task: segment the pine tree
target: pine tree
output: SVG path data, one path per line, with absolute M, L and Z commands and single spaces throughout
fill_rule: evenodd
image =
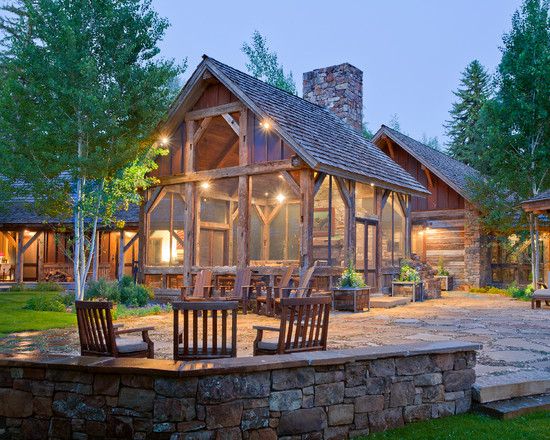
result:
M 252 44 L 243 43 L 242 48 L 243 53 L 248 57 L 248 63 L 246 63 L 246 67 L 253 76 L 269 84 L 293 94 L 297 94 L 297 89 L 293 77 L 292 72 L 285 74 L 283 66 L 279 65 L 277 53 L 270 50 L 267 44 L 267 39 L 256 30 L 252 36 Z
M 478 60 L 473 60 L 466 68 L 462 74 L 460 82 L 460 86 L 457 91 L 453 92 L 458 99 L 452 106 L 450 113 L 451 119 L 445 124 L 446 132 L 451 141 L 447 144 L 449 154 L 454 158 L 475 167 L 477 163 L 477 158 L 479 154 L 477 145 L 479 138 L 476 132 L 476 125 L 479 119 L 480 111 L 484 104 L 490 96 L 490 76 Z

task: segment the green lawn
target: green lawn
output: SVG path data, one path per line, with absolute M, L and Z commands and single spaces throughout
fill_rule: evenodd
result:
M 405 427 L 382 433 L 378 433 L 362 438 L 366 440 L 462 440 L 542 440 L 550 440 L 550 412 L 542 412 L 510 420 L 503 421 L 476 414 L 467 414 L 410 424 Z
M 76 315 L 72 313 L 60 312 L 33 311 L 23 309 L 28 299 L 36 295 L 56 295 L 60 292 L 0 292 L 0 336 L 10 333 L 34 330 L 43 330 L 53 328 L 61 328 L 76 325 Z

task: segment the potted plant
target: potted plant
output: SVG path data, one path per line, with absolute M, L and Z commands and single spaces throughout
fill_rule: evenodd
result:
M 392 281 L 392 296 L 409 296 L 413 302 L 423 300 L 423 284 L 420 278 L 420 276 L 417 270 L 406 262 L 404 262 L 401 266 L 398 278 Z
M 350 265 L 342 274 L 336 287 L 332 289 L 333 305 L 333 310 L 344 310 L 356 312 L 361 311 L 365 309 L 370 310 L 370 287 L 366 285 L 362 274 L 358 272 Z
M 443 261 L 443 257 L 439 257 L 437 272 L 434 278 L 438 278 L 441 282 L 441 290 L 447 291 L 452 290 L 453 286 L 453 277 L 449 273 L 447 269 L 445 269 Z

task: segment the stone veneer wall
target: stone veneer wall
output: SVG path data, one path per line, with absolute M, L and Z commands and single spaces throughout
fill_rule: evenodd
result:
M 357 130 L 362 130 L 363 100 L 363 72 L 359 69 L 347 63 L 318 69 L 303 74 L 303 98 L 307 100 L 330 110 Z
M 491 282 L 491 264 L 489 243 L 488 238 L 483 233 L 480 223 L 478 211 L 469 203 L 465 201 L 464 240 L 464 255 L 465 263 L 464 276 L 467 284 L 472 287 L 477 287 L 484 286 Z
M 0 358 L 0 438 L 33 438 L 84 439 L 88 438 L 223 439 L 323 439 L 346 438 L 397 427 L 409 422 L 467 412 L 471 404 L 471 387 L 475 380 L 474 366 L 476 345 L 458 342 L 364 348 L 293 355 L 182 363 L 164 360 L 124 359 L 58 356 Z

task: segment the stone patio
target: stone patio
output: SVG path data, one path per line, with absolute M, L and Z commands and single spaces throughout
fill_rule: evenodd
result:
M 546 371 L 550 376 L 550 309 L 532 310 L 529 303 L 495 295 L 471 294 L 460 292 L 452 292 L 443 295 L 441 299 L 411 304 L 391 309 L 373 309 L 369 312 L 355 314 L 335 311 L 331 316 L 329 335 L 329 349 L 346 348 L 425 341 L 461 340 L 483 344 L 483 349 L 478 355 L 476 370 L 477 376 L 498 375 L 519 371 Z M 60 329 L 14 334 L 0 340 L 0 352 L 44 352 L 78 354 L 78 336 L 74 329 Z M 120 320 L 128 327 L 152 325 L 157 328 L 150 334 L 155 343 L 156 358 L 170 358 L 172 350 L 172 319 L 169 314 L 145 317 Z M 252 325 L 277 325 L 276 319 L 250 314 L 239 316 L 238 356 L 250 356 L 255 335 Z

